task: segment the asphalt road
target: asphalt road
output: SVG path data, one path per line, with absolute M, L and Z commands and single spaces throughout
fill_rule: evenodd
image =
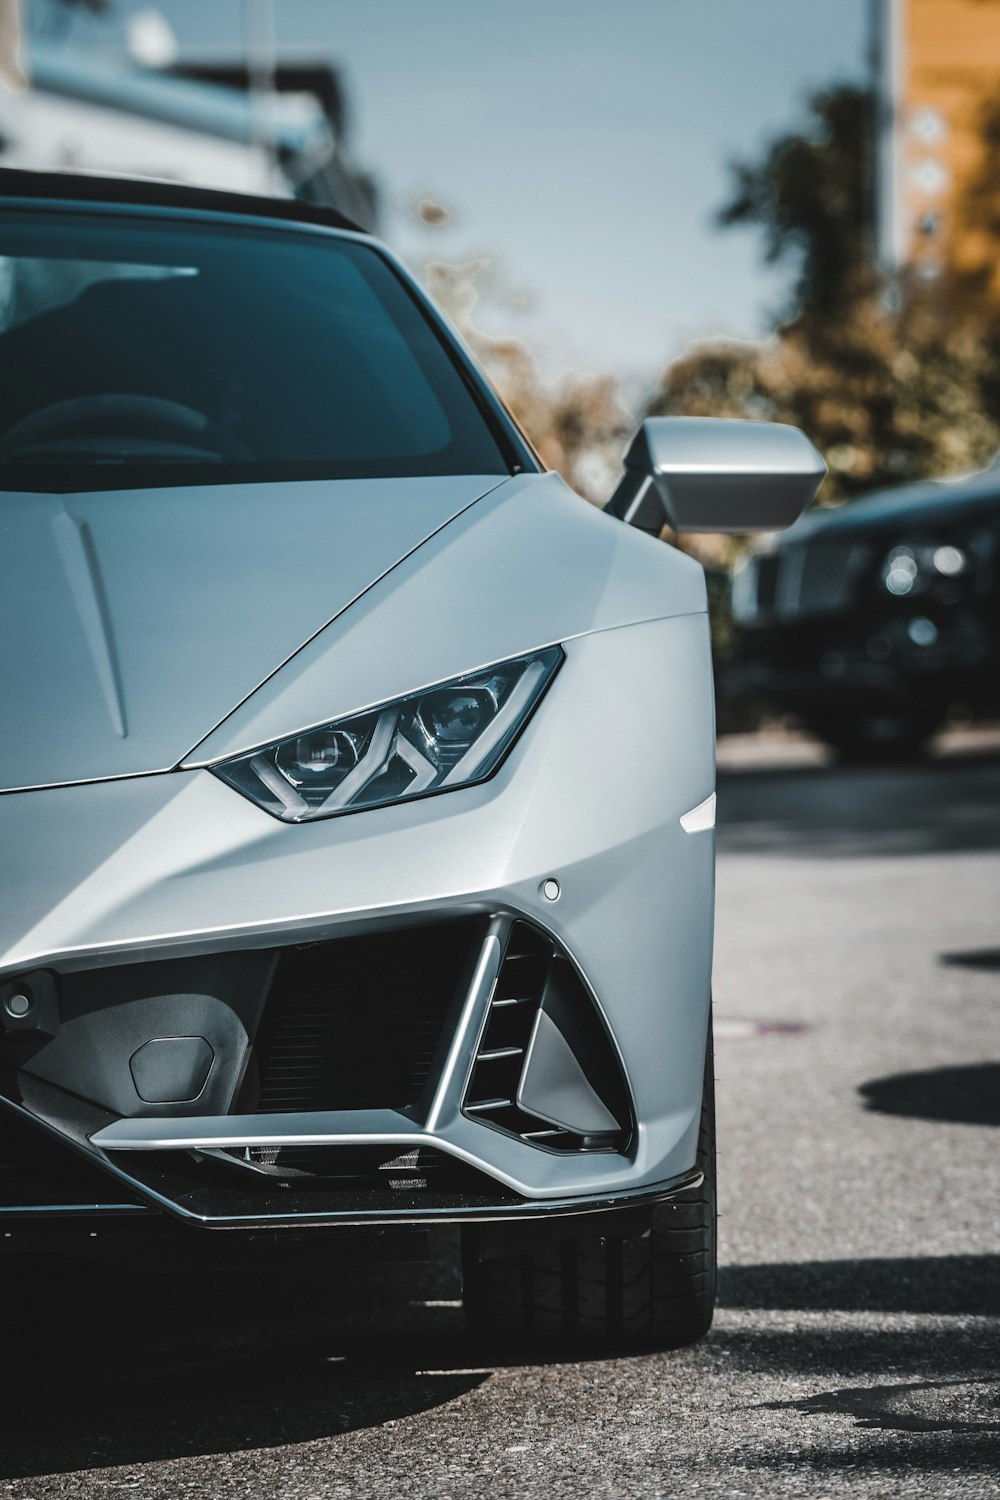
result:
M 0 1347 L 0 1496 L 285 1497 L 477 1497 L 994 1496 L 1000 1489 L 1000 757 L 958 744 L 943 760 L 907 771 L 833 771 L 783 750 L 777 770 L 760 753 L 720 776 L 720 848 L 716 993 L 722 1267 L 717 1324 L 701 1346 L 675 1354 L 523 1365 L 478 1349 L 464 1333 L 447 1237 L 430 1271 L 359 1269 L 316 1285 L 300 1277 L 263 1276 L 215 1302 L 209 1288 L 41 1267 L 3 1278 Z

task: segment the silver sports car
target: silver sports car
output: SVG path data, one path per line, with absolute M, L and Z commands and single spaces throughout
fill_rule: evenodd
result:
M 605 513 L 582 502 L 539 459 L 442 318 L 385 248 L 325 210 L 163 185 L 0 172 L 0 476 L 2 711 L 0 718 L 0 1246 L 147 1257 L 364 1254 L 367 1243 L 412 1259 L 436 1222 L 462 1225 L 465 1300 L 472 1326 L 486 1335 L 680 1345 L 709 1327 L 714 1295 L 714 1168 L 710 992 L 713 912 L 714 732 L 709 632 L 702 568 L 655 538 L 661 529 L 742 531 L 788 525 L 816 491 L 824 463 L 801 432 L 765 424 L 659 418 L 641 426 Z

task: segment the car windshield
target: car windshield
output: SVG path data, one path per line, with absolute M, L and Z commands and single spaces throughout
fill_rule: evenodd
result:
M 470 384 L 401 278 L 372 246 L 316 230 L 293 231 L 154 217 L 30 211 L 0 219 L 0 489 L 60 491 L 259 480 L 508 473 L 510 469 Z

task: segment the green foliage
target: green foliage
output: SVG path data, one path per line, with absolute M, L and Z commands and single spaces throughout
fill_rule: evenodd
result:
M 765 257 L 790 267 L 790 293 L 774 335 L 760 343 L 717 340 L 694 345 L 668 367 L 645 413 L 732 416 L 782 421 L 801 426 L 822 449 L 831 468 L 819 502 L 843 500 L 875 488 L 982 468 L 1000 447 L 1000 311 L 989 295 L 1000 246 L 1000 103 L 987 110 L 981 123 L 985 151 L 957 206 L 957 218 L 980 235 L 981 262 L 932 283 L 904 277 L 890 290 L 874 263 L 871 97 L 862 90 L 844 87 L 818 93 L 810 102 L 801 128 L 769 143 L 757 158 L 734 165 L 732 193 L 717 215 L 721 226 L 754 226 L 761 232 Z M 579 376 L 547 383 L 522 342 L 486 334 L 476 315 L 503 300 L 503 287 L 490 261 L 438 262 L 428 267 L 429 284 L 467 336 L 495 383 L 546 461 L 587 497 L 602 503 L 614 486 L 624 445 L 633 424 L 611 379 Z M 678 539 L 712 566 L 727 567 L 741 549 L 731 538 Z M 447 225 L 451 216 L 442 210 L 421 222 Z
M 768 262 L 794 260 L 796 272 L 785 317 L 804 316 L 822 323 L 850 309 L 860 289 L 871 289 L 873 274 L 872 210 L 873 203 L 871 97 L 851 87 L 820 93 L 811 100 L 805 129 L 772 141 L 758 161 L 734 164 L 734 193 L 718 215 L 720 225 L 755 225 L 762 229 Z
M 608 498 L 620 472 L 620 460 L 630 429 L 629 418 L 620 405 L 616 385 L 612 377 L 570 374 L 555 382 L 545 380 L 527 346 L 517 338 L 488 334 L 476 321 L 481 309 L 505 300 L 495 266 L 486 258 L 460 263 L 434 261 L 425 268 L 428 288 L 456 324 L 503 399 L 549 468 L 559 471 L 570 485 L 586 498 L 601 505 Z
M 775 334 L 761 345 L 720 341 L 695 346 L 668 368 L 648 412 L 752 417 L 793 423 L 805 429 L 826 455 L 831 470 L 820 499 L 836 501 L 881 486 L 984 467 L 1000 446 L 995 393 L 1000 387 L 1000 345 L 972 287 L 959 288 L 955 278 L 932 284 L 903 278 L 891 303 L 874 262 L 871 228 L 871 99 L 862 91 L 845 88 L 815 96 L 803 131 L 771 142 L 758 161 L 736 165 L 734 193 L 719 215 L 722 224 L 754 224 L 762 230 L 767 259 L 795 264 L 791 301 Z M 997 200 L 996 185 L 979 183 L 978 192 L 991 211 Z

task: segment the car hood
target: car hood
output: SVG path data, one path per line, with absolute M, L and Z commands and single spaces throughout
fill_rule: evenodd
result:
M 306 642 L 419 545 L 502 479 L 495 475 L 183 487 L 64 496 L 37 493 L 0 495 L 4 582 L 0 595 L 0 790 L 13 790 L 168 770 Z

